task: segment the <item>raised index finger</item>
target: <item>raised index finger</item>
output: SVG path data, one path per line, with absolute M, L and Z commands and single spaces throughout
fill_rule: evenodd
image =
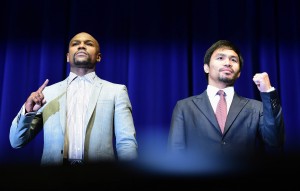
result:
M 42 87 L 41 85 L 37 91 L 39 92 L 42 92 L 47 85 L 49 81 L 47 78 L 44 83 L 43 82 Z

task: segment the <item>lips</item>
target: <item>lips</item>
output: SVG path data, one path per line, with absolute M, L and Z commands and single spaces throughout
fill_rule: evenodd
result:
M 232 69 L 228 68 L 222 68 L 221 67 L 220 72 L 225 72 L 234 73 L 234 71 Z
M 84 56 L 85 57 L 89 55 L 87 53 L 83 51 L 80 51 L 74 54 L 76 55 L 74 56 L 79 57 Z

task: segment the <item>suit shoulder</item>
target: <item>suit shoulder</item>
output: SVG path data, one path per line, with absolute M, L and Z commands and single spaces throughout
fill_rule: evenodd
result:
M 177 101 L 177 104 L 184 104 L 190 102 L 191 102 L 195 99 L 198 99 L 202 97 L 204 95 L 202 94 L 198 95 L 195 95 L 184 98 Z
M 246 102 L 247 104 L 256 105 L 261 105 L 262 103 L 262 101 L 251 98 L 247 98 L 247 97 L 240 96 L 236 94 L 236 95 L 242 102 Z
M 66 84 L 65 80 L 61 81 L 60 81 L 45 87 L 44 91 L 45 93 L 51 91 L 55 90 L 63 86 L 64 82 Z
M 103 83 L 103 85 L 108 86 L 117 87 L 121 87 L 126 85 L 112 82 L 106 80 L 100 79 L 101 83 Z
M 124 84 L 122 84 L 111 82 L 107 80 L 101 79 L 99 77 L 100 82 L 104 84 L 102 85 L 113 86 L 121 86 Z
M 119 90 L 123 89 L 127 90 L 127 89 L 126 85 L 117 83 L 115 83 L 105 80 L 99 78 L 100 81 L 98 81 L 102 84 L 103 88 L 108 89 Z

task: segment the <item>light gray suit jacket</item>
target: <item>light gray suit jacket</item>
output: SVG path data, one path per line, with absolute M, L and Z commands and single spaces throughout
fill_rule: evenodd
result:
M 132 114 L 132 108 L 126 86 L 120 84 L 116 84 L 103 80 L 96 76 L 94 83 L 85 121 L 86 129 L 84 155 L 84 161 L 93 163 L 101 161 L 114 160 L 118 158 L 120 160 L 129 160 L 137 158 L 137 147 L 136 134 Z M 10 130 L 10 143 L 13 148 L 19 148 L 23 147 L 30 141 L 43 129 L 44 133 L 44 144 L 41 165 L 61 165 L 63 162 L 63 156 L 67 149 L 64 149 L 66 126 L 66 101 L 67 79 L 47 87 L 42 91 L 47 102 L 39 111 L 23 115 L 21 114 L 22 108 L 13 121 Z M 115 138 L 115 147 L 114 144 L 114 136 Z

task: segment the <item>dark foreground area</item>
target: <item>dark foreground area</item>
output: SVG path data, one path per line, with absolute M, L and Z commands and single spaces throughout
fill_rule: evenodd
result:
M 88 190 L 92 188 L 99 190 L 186 190 L 220 190 L 224 191 L 231 190 L 259 190 L 263 189 L 274 190 L 300 190 L 299 174 L 300 170 L 300 156 L 289 156 L 282 158 L 269 158 L 252 164 L 246 167 L 240 167 L 228 170 L 210 172 L 202 172 L 195 167 L 196 170 L 192 172 L 164 170 L 157 168 L 150 164 L 137 162 L 131 163 L 102 163 L 82 166 L 44 167 L 33 165 L 2 165 L 0 168 L 1 175 L 0 190 L 76 190 L 81 189 Z

